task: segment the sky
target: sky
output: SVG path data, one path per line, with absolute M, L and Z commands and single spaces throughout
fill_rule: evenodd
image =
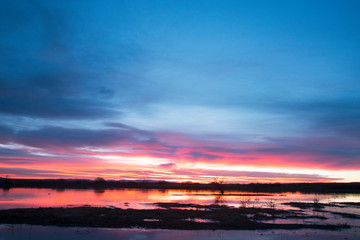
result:
M 217 177 L 229 182 L 245 183 L 300 182 L 360 182 L 360 2 L 347 0 L 241 1 L 184 0 L 180 1 L 104 0 L 0 0 L 0 177 L 25 178 L 62 178 L 93 179 L 97 177 L 118 180 L 154 180 L 210 182 Z

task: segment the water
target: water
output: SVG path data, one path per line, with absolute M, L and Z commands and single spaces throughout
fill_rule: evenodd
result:
M 86 189 L 80 190 L 69 189 L 63 190 L 47 189 L 25 188 L 15 188 L 8 190 L 0 190 L 0 209 L 21 208 L 48 207 L 81 206 L 85 205 L 96 206 L 111 206 L 123 208 L 145 209 L 154 208 L 153 202 L 171 202 L 182 203 L 205 204 L 224 204 L 237 207 L 241 206 L 252 207 L 269 207 L 272 202 L 276 208 L 291 208 L 280 204 L 286 202 L 311 202 L 317 199 L 322 203 L 339 202 L 360 202 L 360 194 L 312 194 L 290 193 L 257 193 L 249 192 L 229 191 L 222 194 L 216 191 L 175 190 L 139 189 L 101 190 Z
M 0 240 L 46 240 L 50 239 L 55 240 L 71 239 L 82 240 L 93 240 L 97 239 L 116 240 L 122 239 L 131 240 L 166 240 L 170 239 L 175 240 L 239 240 L 282 240 L 286 239 L 297 240 L 337 240 L 341 239 L 354 240 L 359 240 L 359 232 L 347 230 L 337 231 L 311 230 L 297 230 L 285 231 L 281 230 L 267 231 L 262 230 L 256 231 L 209 231 L 177 230 L 167 230 L 121 229 L 117 229 L 101 228 L 97 229 L 91 228 L 78 228 L 70 227 L 66 228 L 23 225 L 0 225 Z
M 314 202 L 327 203 L 360 202 L 360 194 L 313 194 L 291 193 L 261 193 L 230 191 L 221 194 L 217 191 L 139 189 L 95 190 L 90 189 L 80 190 L 68 189 L 64 190 L 25 188 L 15 188 L 8 190 L 0 190 L 0 209 L 50 207 L 79 206 L 87 205 L 92 206 L 111 206 L 123 208 L 148 209 L 157 207 L 152 204 L 158 202 L 204 204 L 224 204 L 237 207 L 269 207 L 272 202 L 275 208 L 282 209 L 296 209 L 290 206 L 281 204 L 287 202 Z M 337 204 L 323 208 L 321 213 L 311 208 L 302 210 L 307 214 L 326 217 L 325 220 L 317 219 L 281 219 L 269 220 L 275 223 L 295 223 L 348 224 L 352 228 L 334 231 L 301 229 L 297 230 L 223 231 L 187 231 L 154 229 L 150 230 L 140 229 L 123 229 L 66 227 L 38 226 L 10 224 L 0 225 L 0 240 L 35 239 L 39 240 L 46 239 L 77 239 L 81 240 L 106 239 L 142 239 L 146 240 L 165 239 L 214 240 L 253 239 L 268 239 L 272 240 L 289 239 L 324 239 L 328 240 L 339 239 L 360 239 L 360 218 L 351 218 L 334 214 L 335 212 L 356 214 L 360 215 L 360 207 L 354 206 Z

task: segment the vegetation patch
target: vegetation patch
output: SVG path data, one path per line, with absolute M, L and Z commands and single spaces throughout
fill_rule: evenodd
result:
M 290 202 L 286 203 L 283 203 L 283 205 L 288 205 L 292 207 L 300 208 L 301 209 L 305 209 L 314 208 L 319 209 L 323 208 L 327 206 L 335 206 L 332 204 L 328 204 L 316 202 Z
M 264 223 L 260 221 L 265 219 L 308 218 L 310 217 L 296 211 L 279 210 L 268 208 L 235 208 L 226 206 L 158 203 L 156 204 L 162 208 L 152 209 L 130 209 L 95 207 L 78 207 L 56 208 L 36 208 L 18 209 L 0 210 L 0 224 L 26 224 L 41 225 L 64 226 L 126 228 L 138 227 L 143 228 L 197 230 L 203 230 L 207 229 L 214 230 L 218 229 L 231 230 L 276 229 L 299 229 L 303 228 L 322 229 L 331 229 L 348 228 L 348 225 L 320 224 L 313 223 L 309 224 L 286 224 Z M 190 207 L 193 209 L 178 209 L 178 207 L 183 208 Z

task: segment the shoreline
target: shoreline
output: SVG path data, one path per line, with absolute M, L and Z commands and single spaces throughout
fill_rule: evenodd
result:
M 253 192 L 272 193 L 294 192 L 309 193 L 360 193 L 360 182 L 348 183 L 267 183 L 234 184 L 204 183 L 196 183 L 188 182 L 184 183 L 160 181 L 115 181 L 111 180 L 107 181 L 78 180 L 60 179 L 18 179 L 0 178 L 0 188 L 7 190 L 13 188 L 44 188 L 64 190 L 69 189 L 93 189 L 100 190 L 123 189 L 159 189 L 163 190 L 170 189 L 201 190 L 219 191 L 221 193 L 228 191 Z

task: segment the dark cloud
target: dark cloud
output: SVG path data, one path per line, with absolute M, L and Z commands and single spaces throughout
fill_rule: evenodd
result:
M 186 155 L 192 159 L 196 160 L 200 159 L 213 160 L 220 159 L 221 157 L 211 154 L 201 152 L 197 151 L 192 151 L 186 154 Z
M 234 148 L 218 147 L 204 147 L 204 149 L 210 152 L 221 153 L 228 153 L 241 154 L 245 154 L 249 152 L 249 150 L 242 149 L 240 145 L 239 148 Z
M 122 123 L 113 122 L 109 122 L 104 124 L 107 126 L 117 128 L 125 130 L 130 130 L 143 131 L 141 130 L 136 128 Z
M 359 168 L 360 148 L 360 141 L 355 141 L 352 139 L 344 139 L 333 136 L 314 137 L 306 136 L 304 137 L 293 137 L 265 138 L 266 141 L 258 144 L 255 143 L 240 145 L 238 149 L 233 147 L 214 147 L 208 146 L 204 147 L 176 146 L 176 148 L 168 148 L 167 154 L 174 150 L 174 153 L 166 157 L 182 160 L 185 159 L 188 161 L 212 162 L 216 161 L 237 164 L 255 164 L 264 163 L 269 155 L 272 157 L 277 156 L 284 161 L 283 164 L 289 164 L 293 163 L 302 164 L 318 164 L 334 168 L 352 168 L 350 167 Z
M 162 168 L 167 168 L 165 169 L 169 168 L 172 168 L 176 166 L 176 164 L 174 163 L 166 163 L 158 165 Z
M 48 118 L 69 118 L 74 119 L 107 117 L 116 113 L 108 109 L 106 103 L 97 101 L 89 97 L 84 90 L 83 83 L 86 77 L 83 67 L 71 57 L 70 48 L 65 46 L 69 36 L 67 25 L 67 13 L 58 9 L 54 11 L 50 6 L 43 5 L 40 1 L 24 1 L 20 4 L 15 1 L 4 1 L 0 11 L 5 14 L 0 14 L 0 48 L 4 53 L 0 57 L 2 63 L 0 67 L 2 75 L 0 79 L 0 113 L 21 116 Z
M 15 142 L 36 147 L 54 147 L 58 148 L 65 147 L 73 147 L 96 146 L 105 146 L 122 143 L 123 144 L 148 144 L 150 145 L 158 142 L 158 139 L 152 134 L 144 132 L 133 131 L 117 129 L 89 130 L 90 129 L 74 129 L 59 127 L 44 127 L 37 130 L 18 131 L 13 138 Z
M 49 162 L 53 162 L 53 161 L 52 157 L 50 160 L 49 158 L 45 159 L 43 157 L 39 156 L 35 156 L 31 157 L 30 154 L 26 154 L 25 152 L 24 156 L 2 156 L 1 161 L 1 163 L 4 163 L 8 165 L 21 166 L 23 166 L 29 164 L 41 164 L 45 162 L 48 164 Z
M 350 137 L 360 139 L 360 100 L 358 96 L 346 96 L 333 99 L 311 100 L 300 102 L 288 101 L 290 102 L 274 102 L 257 106 L 261 108 L 262 110 L 285 114 L 291 116 L 300 121 L 304 120 L 309 121 L 311 125 L 310 127 L 314 134 L 318 134 L 331 133 L 340 136 Z
M 49 83 L 49 80 L 40 80 L 34 84 L 34 82 L 30 82 L 30 84 L 14 83 L 10 81 L 0 81 L 2 87 L 0 89 L 0 113 L 22 116 L 47 118 L 58 119 L 72 119 L 95 118 L 101 118 L 113 116 L 119 113 L 107 107 L 105 103 L 87 98 L 77 96 L 73 96 L 70 94 L 71 88 L 67 87 L 65 82 L 57 81 L 58 76 L 54 76 L 52 79 L 54 83 Z M 51 76 L 46 76 L 45 78 L 51 78 Z
M 51 178 L 55 177 L 59 177 L 63 175 L 60 171 L 48 170 L 31 169 L 25 168 L 0 168 L 0 174 L 3 175 L 10 175 L 8 176 L 14 175 L 18 175 L 32 177 L 36 176 L 39 177 L 51 177 Z
M 14 130 L 6 126 L 0 125 L 0 142 L 6 142 L 10 141 L 14 133 Z
M 19 157 L 23 157 L 32 156 L 32 154 L 29 154 L 27 151 L 15 149 L 4 148 L 0 148 L 0 156 L 4 156 Z
M 53 157 L 49 158 L 46 154 L 41 153 L 31 152 L 31 150 L 25 149 L 0 148 L 0 151 L 1 163 L 12 164 L 18 165 L 19 164 L 32 164 L 36 163 L 37 164 L 45 162 L 47 163 L 52 162 L 60 162 L 64 160 L 59 158 L 55 155 L 50 155 Z
M 88 5 L 80 2 L 32 1 L 21 1 L 21 5 L 16 1 L 1 1 L 0 14 L 0 73 L 0 114 L 38 118 L 62 119 L 105 118 L 120 114 L 111 103 L 115 95 L 115 88 L 122 93 L 116 100 L 116 109 L 121 109 L 128 103 L 141 100 L 144 96 L 132 94 L 136 90 L 139 77 L 127 73 L 128 66 L 135 66 L 135 62 L 140 62 L 144 52 L 125 37 L 118 39 L 111 34 L 103 34 L 113 31 L 120 35 L 123 31 L 127 31 L 128 21 L 125 15 L 117 12 L 109 13 L 105 18 L 96 11 L 91 16 L 79 14 Z M 94 18 L 92 23 L 83 16 Z M 99 4 L 98 8 L 107 8 L 107 6 Z
M 258 152 L 268 153 L 283 154 L 299 154 L 303 153 L 314 154 L 323 154 L 336 157 L 355 158 L 360 156 L 360 140 L 356 140 L 338 136 L 307 136 L 303 137 L 298 137 L 268 138 L 268 141 L 272 144 L 271 147 L 263 148 L 257 148 L 253 151 Z
M 100 98 L 105 99 L 110 99 L 114 97 L 115 93 L 115 91 L 107 88 L 105 87 L 103 87 L 98 91 L 98 96 L 99 94 Z

